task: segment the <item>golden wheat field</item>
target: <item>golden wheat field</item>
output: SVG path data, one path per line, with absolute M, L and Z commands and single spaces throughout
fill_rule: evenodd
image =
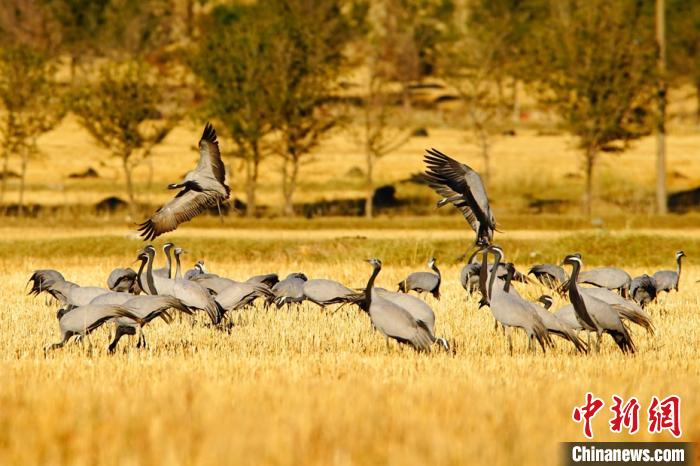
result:
M 653 338 L 633 328 L 638 354 L 624 357 L 607 336 L 601 354 L 577 355 L 559 341 L 555 350 L 530 355 L 524 335 L 518 335 L 512 357 L 487 308 L 478 310 L 477 298 L 467 298 L 457 279 L 460 265 L 455 257 L 466 242 L 456 231 L 433 232 L 429 237 L 365 230 L 362 239 L 351 239 L 333 232 L 304 239 L 279 229 L 276 236 L 261 237 L 258 231 L 215 229 L 207 235 L 183 227 L 174 240 L 190 251 L 186 266 L 202 257 L 211 271 L 240 280 L 257 273 L 303 271 L 311 277 L 336 279 L 353 287 L 363 287 L 372 269 L 362 261 L 368 253 L 385 259 L 377 284 L 391 288 L 410 271 L 423 269 L 426 256 L 435 251 L 445 278 L 441 301 L 426 297 L 437 313 L 436 333 L 452 341 L 453 354 L 437 350 L 425 355 L 385 342 L 362 313 L 351 307 L 321 309 L 309 303 L 292 310 L 257 307 L 233 314 L 231 333 L 210 329 L 203 318 L 176 320 L 169 326 L 160 320 L 145 328 L 149 348 L 137 351 L 134 337 L 124 337 L 115 355 L 105 352 L 112 330 L 108 324 L 91 335 L 92 346 L 73 344 L 44 357 L 43 346 L 59 340 L 54 304 L 26 296 L 25 285 L 32 269 L 56 268 L 78 284 L 103 286 L 109 270 L 132 263 L 141 244 L 125 229 L 95 229 L 80 237 L 35 227 L 25 230 L 5 228 L 0 243 L 0 373 L 0 464 L 109 464 L 365 465 L 559 464 L 559 442 L 583 440 L 582 427 L 571 420 L 572 407 L 582 404 L 587 390 L 608 401 L 613 394 L 638 397 L 644 408 L 652 396 L 681 395 L 683 441 L 700 441 L 700 352 L 697 341 L 700 335 L 700 267 L 693 264 L 700 240 L 692 230 L 674 239 L 685 244 L 688 257 L 679 292 L 664 296 L 649 308 L 657 331 Z M 592 248 L 603 245 L 632 274 L 673 265 L 673 249 L 651 261 L 638 253 L 658 249 L 658 236 L 565 237 L 567 232 L 551 232 L 545 238 L 556 248 L 575 248 L 602 261 Z M 594 421 L 595 440 L 672 440 L 671 435 L 641 432 L 631 437 L 609 433 L 607 408 Z M 505 248 L 521 269 L 531 264 L 529 241 L 543 241 L 534 233 L 513 233 Z M 535 299 L 544 288 L 517 284 L 524 296 Z M 556 259 L 544 253 L 536 259 Z M 623 247 L 635 240 L 635 249 Z

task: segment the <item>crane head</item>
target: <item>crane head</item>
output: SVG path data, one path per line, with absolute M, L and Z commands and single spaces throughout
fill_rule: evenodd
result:
M 584 266 L 583 265 L 582 261 L 582 257 L 580 253 L 573 253 L 575 254 L 570 254 L 565 257 L 561 264 L 562 265 L 569 265 L 574 266 L 576 263 L 580 267 Z
M 382 264 L 382 262 L 377 258 L 370 258 L 372 259 L 368 259 L 365 261 L 369 263 L 375 268 L 381 268 Z

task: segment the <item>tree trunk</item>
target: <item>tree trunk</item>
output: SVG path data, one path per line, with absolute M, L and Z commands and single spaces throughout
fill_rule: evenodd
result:
M 520 119 L 520 103 L 518 89 L 518 82 L 517 78 L 513 78 L 512 87 L 512 122 L 514 126 L 519 125 Z
M 491 176 L 490 159 L 490 147 L 488 135 L 484 129 L 479 130 L 479 138 L 481 147 L 481 151 L 483 160 L 483 173 L 484 183 L 488 188 L 490 181 Z
M 293 201 L 293 196 L 295 192 L 299 166 L 299 159 L 296 157 L 290 156 L 292 157 L 285 157 L 283 168 L 283 185 L 284 207 L 284 215 L 291 217 L 295 215 Z
M 0 181 L 0 206 L 4 206 L 4 202 L 7 184 L 7 180 L 9 176 L 9 150 L 6 148 L 3 152 L 3 163 L 2 178 Z
M 402 102 L 404 111 L 408 112 L 412 111 L 412 105 L 410 89 L 410 82 L 406 81 L 402 83 Z
M 132 180 L 132 168 L 129 163 L 130 153 L 122 155 L 122 164 L 125 178 L 126 186 L 127 193 L 129 201 L 129 210 L 130 216 L 132 220 L 136 218 L 136 205 L 134 192 Z
M 596 150 L 592 148 L 586 150 L 585 159 L 586 168 L 585 173 L 585 188 L 584 207 L 585 213 L 590 219 L 592 216 L 593 190 L 593 172 L 596 154 Z
M 373 171 L 375 160 L 376 159 L 372 151 L 368 147 L 367 149 L 366 158 L 367 164 L 366 181 L 367 185 L 366 190 L 367 188 L 365 203 L 365 216 L 369 219 L 373 218 L 373 208 L 374 186 Z
M 19 191 L 18 214 L 21 218 L 24 213 L 24 195 L 25 189 L 26 175 L 28 163 L 28 155 L 29 157 L 28 149 L 25 148 L 22 152 L 21 164 L 20 179 Z
M 256 203 L 256 193 L 258 174 L 258 170 L 260 158 L 259 147 L 256 141 L 255 143 L 251 144 L 251 153 L 246 159 L 246 217 L 255 217 L 257 208 Z
M 700 126 L 700 80 L 695 83 L 696 91 L 696 124 Z
M 656 184 L 656 195 L 657 213 L 663 215 L 667 213 L 666 170 L 666 143 L 665 138 L 666 130 L 665 126 L 667 85 L 666 78 L 666 51 L 665 28 L 665 0 L 656 0 L 656 33 L 658 56 L 658 60 L 657 64 L 659 76 L 658 90 L 657 131 Z

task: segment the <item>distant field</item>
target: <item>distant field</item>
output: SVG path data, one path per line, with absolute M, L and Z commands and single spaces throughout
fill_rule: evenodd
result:
M 609 401 L 611 395 L 637 396 L 644 407 L 652 395 L 681 395 L 684 440 L 700 442 L 700 320 L 698 316 L 700 237 L 698 230 L 633 232 L 507 231 L 497 239 L 520 269 L 539 261 L 558 261 L 565 252 L 580 251 L 589 265 L 617 264 L 634 274 L 672 267 L 674 249 L 685 248 L 688 257 L 679 293 L 665 295 L 649 309 L 657 329 L 655 338 L 633 328 L 638 355 L 623 357 L 606 336 L 601 354 L 578 356 L 562 343 L 546 354 L 528 355 L 524 336 L 517 335 L 515 354 L 509 357 L 504 337 L 495 333 L 488 309 L 478 309 L 477 298 L 467 298 L 456 278 L 462 262 L 458 258 L 473 239 L 456 228 L 431 232 L 412 229 L 316 230 L 247 228 L 240 230 L 184 228 L 171 237 L 188 250 L 187 265 L 202 257 L 212 271 L 241 280 L 256 273 L 303 271 L 312 277 L 330 277 L 353 287 L 364 286 L 371 269 L 362 259 L 378 255 L 385 265 L 377 283 L 390 289 L 410 271 L 424 269 L 426 258 L 435 253 L 445 278 L 442 300 L 427 299 L 437 314 L 437 333 L 453 341 L 455 355 L 435 351 L 426 356 L 384 341 L 371 327 L 368 318 L 352 308 L 320 310 L 308 303 L 294 310 L 252 309 L 234 314 L 231 334 L 209 329 L 200 317 L 194 326 L 186 319 L 168 326 L 159 321 L 145 329 L 150 347 L 142 352 L 126 337 L 116 355 L 106 355 L 109 326 L 92 335 L 93 351 L 73 344 L 45 359 L 41 348 L 59 339 L 54 307 L 41 298 L 25 297 L 24 286 L 33 268 L 58 268 L 70 279 L 85 285 L 103 285 L 111 268 L 130 265 L 143 243 L 128 236 L 128 230 L 89 229 L 81 234 L 36 227 L 23 229 L 4 226 L 0 231 L 0 329 L 4 338 L 0 339 L 0 464 L 127 464 L 356 465 L 559 464 L 559 441 L 582 440 L 581 427 L 570 420 L 572 407 L 582 403 L 587 390 Z M 668 435 L 652 436 L 643 429 L 633 437 L 608 433 L 608 409 L 594 420 L 596 440 L 672 440 Z M 531 300 L 545 291 L 541 286 L 517 287 Z
M 533 129 L 523 128 L 514 137 L 498 136 L 493 143 L 491 195 L 495 210 L 503 214 L 528 212 L 527 204 L 534 199 L 565 200 L 564 211 L 578 212 L 582 194 L 581 159 L 573 139 L 564 135 L 544 135 Z M 96 145 L 87 133 L 70 116 L 55 130 L 41 138 L 40 147 L 44 154 L 29 166 L 27 202 L 45 205 L 93 204 L 109 196 L 116 195 L 124 198 L 123 178 L 118 160 Z M 622 154 L 602 154 L 595 174 L 597 198 L 596 209 L 598 214 L 649 213 L 648 203 L 653 199 L 655 143 L 651 136 L 633 144 L 630 150 Z M 358 143 L 347 129 L 338 132 L 323 144 L 302 168 L 296 203 L 364 196 L 364 156 Z M 427 126 L 430 137 L 414 137 L 399 150 L 381 159 L 377 166 L 377 184 L 396 183 L 423 169 L 422 156 L 426 148 L 435 147 L 481 170 L 482 162 L 477 149 L 467 132 L 447 127 L 432 115 L 423 121 L 417 116 L 412 126 Z M 153 157 L 136 170 L 135 177 L 139 200 L 148 203 L 163 202 L 171 193 L 165 189 L 166 184 L 181 177 L 197 161 L 196 144 L 201 131 L 201 126 L 185 123 L 173 131 L 163 144 L 155 149 Z M 668 137 L 669 187 L 671 192 L 697 186 L 700 182 L 700 160 L 697 156 L 700 139 L 698 132 L 679 130 Z M 281 202 L 279 183 L 279 159 L 272 158 L 263 162 L 260 183 L 260 202 L 276 211 Z M 397 197 L 423 199 L 426 204 L 433 203 L 434 196 L 427 188 L 401 182 L 397 187 Z M 231 185 L 235 196 L 243 199 L 243 175 L 239 162 L 228 160 Z M 101 175 L 96 179 L 68 179 L 69 174 L 83 172 L 92 167 Z M 17 182 L 10 179 L 9 203 L 17 200 Z M 231 149 L 231 143 L 223 138 L 221 145 L 224 151 Z M 10 169 L 19 171 L 18 161 L 13 159 Z

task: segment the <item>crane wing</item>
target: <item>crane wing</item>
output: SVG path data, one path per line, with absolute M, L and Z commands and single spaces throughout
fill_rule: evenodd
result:
M 200 159 L 195 170 L 197 172 L 204 172 L 212 174 L 216 180 L 225 186 L 225 169 L 220 152 L 216 132 L 213 126 L 209 122 L 205 126 L 202 136 L 199 142 Z
M 177 196 L 161 207 L 148 219 L 139 226 L 139 231 L 144 240 L 151 240 L 162 234 L 176 229 L 179 224 L 186 222 L 208 209 L 217 205 L 217 196 L 208 193 L 186 189 L 179 192 Z
M 468 166 L 455 160 L 433 148 L 428 150 L 424 160 L 428 168 L 424 176 L 432 188 L 437 191 L 435 185 L 447 186 L 456 193 L 464 196 L 472 213 L 482 222 L 489 223 L 491 214 L 487 195 L 483 183 L 479 174 Z
M 479 222 L 476 216 L 466 200 L 460 199 L 451 203 L 460 211 L 471 227 L 476 232 L 478 232 Z M 444 198 L 453 198 L 459 194 L 446 185 L 434 182 L 429 177 L 425 176 L 425 178 L 428 182 L 429 186 Z

